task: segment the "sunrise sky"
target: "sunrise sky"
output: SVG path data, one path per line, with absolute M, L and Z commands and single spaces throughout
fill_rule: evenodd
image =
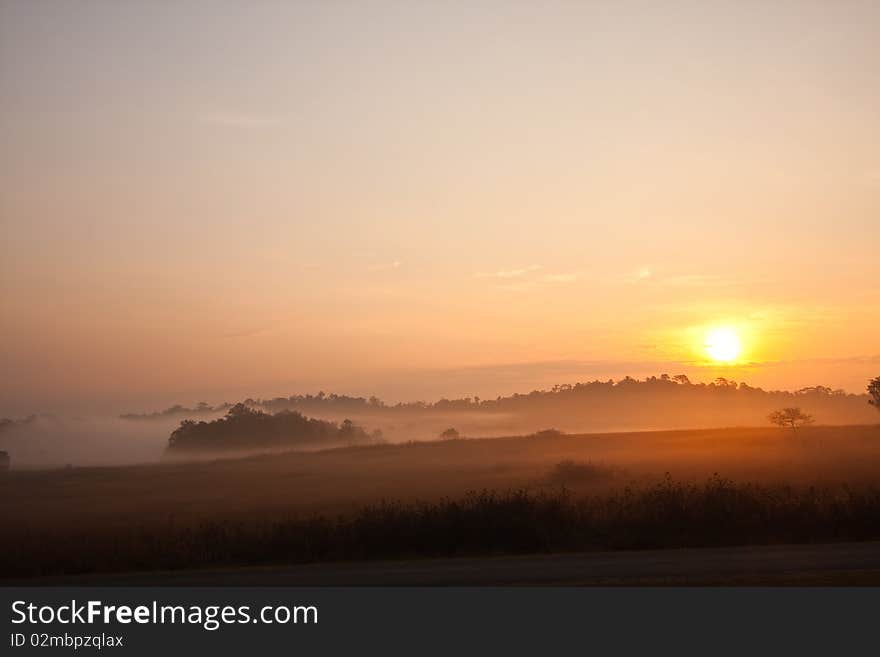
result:
M 880 264 L 880 3 L 874 2 L 356 2 L 43 2 L 0 0 L 0 170 L 1 416 L 62 409 L 138 410 L 171 403 L 324 390 L 405 399 L 502 394 L 588 379 L 682 372 L 702 381 L 721 375 L 766 387 L 794 388 L 822 384 L 858 392 L 880 371 Z M 742 348 L 731 362 L 710 361 L 706 336 L 718 328 L 735 334 Z

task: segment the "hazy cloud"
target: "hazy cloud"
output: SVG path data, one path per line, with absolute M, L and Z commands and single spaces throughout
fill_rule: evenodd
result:
M 646 266 L 639 269 L 630 276 L 629 280 L 634 283 L 649 283 L 655 285 L 670 287 L 696 287 L 731 284 L 733 281 L 728 277 L 710 274 L 683 274 L 667 276 L 659 275 L 651 268 Z
M 495 287 L 500 290 L 515 291 L 523 291 L 535 289 L 539 284 L 535 281 L 522 281 L 518 282 L 496 285 Z
M 376 272 L 393 270 L 397 269 L 401 266 L 401 262 L 397 260 L 385 263 L 378 263 L 368 266 L 367 271 L 372 272 Z
M 574 273 L 560 273 L 556 274 L 549 274 L 542 277 L 540 281 L 548 283 L 566 283 L 573 282 L 578 279 L 578 275 Z
M 526 291 L 550 285 L 571 283 L 577 280 L 579 274 L 573 273 L 557 273 L 555 274 L 548 274 L 536 279 L 526 280 L 518 280 L 507 283 L 496 285 L 497 289 L 512 291 Z
M 475 276 L 479 278 L 497 278 L 504 279 L 521 277 L 531 272 L 541 269 L 541 266 L 537 264 L 533 264 L 526 267 L 508 270 L 501 270 L 493 272 L 478 272 Z
M 660 279 L 658 283 L 665 286 L 676 287 L 697 287 L 726 284 L 730 282 L 729 278 L 713 275 L 689 274 L 669 277 Z
M 656 279 L 656 283 L 663 286 L 674 287 L 698 287 L 703 285 L 710 279 L 705 276 L 697 274 L 686 274 L 675 276 L 665 277 Z

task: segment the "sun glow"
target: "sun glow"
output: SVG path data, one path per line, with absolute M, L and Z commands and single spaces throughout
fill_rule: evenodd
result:
M 737 333 L 734 329 L 726 327 L 712 329 L 706 336 L 705 349 L 710 358 L 716 361 L 729 362 L 736 360 L 742 349 L 741 341 Z

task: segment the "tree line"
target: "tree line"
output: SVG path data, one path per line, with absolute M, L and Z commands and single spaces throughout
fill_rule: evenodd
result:
M 389 404 L 375 396 L 365 397 L 331 393 L 300 394 L 270 398 L 247 398 L 239 403 L 273 413 L 283 410 L 296 410 L 305 412 L 332 411 L 364 412 L 374 410 L 412 411 L 507 410 L 516 407 L 576 397 L 620 396 L 626 393 L 676 391 L 680 393 L 696 392 L 726 394 L 736 391 L 742 396 L 769 396 L 792 399 L 853 399 L 860 396 L 821 385 L 806 387 L 793 391 L 765 390 L 748 384 L 720 377 L 709 383 L 693 382 L 685 375 L 661 375 L 640 380 L 628 376 L 616 381 L 612 379 L 556 385 L 549 389 L 485 399 L 476 396 L 451 399 L 443 398 L 435 402 L 417 401 Z M 234 405 L 228 401 L 213 406 L 203 401 L 192 407 L 177 404 L 163 410 L 144 413 L 126 413 L 119 416 L 123 419 L 134 420 L 156 419 L 184 415 L 189 416 L 227 412 Z M 871 383 L 880 389 L 880 376 Z

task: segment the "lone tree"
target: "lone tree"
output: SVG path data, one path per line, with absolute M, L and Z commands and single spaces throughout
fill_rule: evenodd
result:
M 769 414 L 768 418 L 772 424 L 782 427 L 796 428 L 814 423 L 814 416 L 804 413 L 799 407 L 787 407 Z
M 439 437 L 442 439 L 458 439 L 460 436 L 459 432 L 454 428 L 450 427 L 442 432 Z
M 870 381 L 867 387 L 868 394 L 869 396 L 868 403 L 875 407 L 880 412 L 880 375 Z

